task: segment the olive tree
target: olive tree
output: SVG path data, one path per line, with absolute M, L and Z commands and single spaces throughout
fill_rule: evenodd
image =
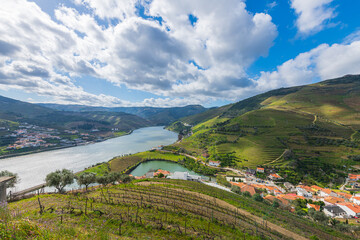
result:
M 88 190 L 88 186 L 93 183 L 95 183 L 97 179 L 96 178 L 96 174 L 92 172 L 83 172 L 81 173 L 75 177 L 77 181 L 78 185 L 85 185 L 86 191 Z
M 65 169 L 61 169 L 63 170 L 56 170 L 55 172 L 49 173 L 46 177 L 46 185 L 51 187 L 55 187 L 58 191 L 60 193 L 62 193 L 63 192 L 66 185 L 69 185 L 73 183 L 74 181 L 74 174 L 71 170 Z

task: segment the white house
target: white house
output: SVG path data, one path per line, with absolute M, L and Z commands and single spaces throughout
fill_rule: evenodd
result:
M 300 187 L 297 187 L 296 190 L 297 190 L 297 194 L 298 196 L 302 196 L 306 198 L 312 198 L 312 193 L 311 193 Z
M 323 210 L 324 214 L 330 217 L 334 218 L 338 217 L 339 218 L 343 217 L 347 214 L 346 213 L 343 209 L 338 206 L 334 205 L 330 206 L 325 206 Z
M 209 165 L 212 166 L 216 167 L 220 166 L 221 162 L 219 161 L 209 161 Z
M 357 205 L 352 203 L 346 202 L 342 202 L 344 203 L 337 203 L 336 205 L 338 206 L 345 211 L 348 216 L 355 217 L 359 217 L 360 215 L 360 206 Z
M 355 196 L 351 198 L 350 201 L 351 201 L 355 204 L 360 205 L 360 197 L 357 197 Z
M 199 181 L 201 180 L 201 176 L 193 175 L 191 175 L 187 172 L 174 172 L 173 174 L 167 177 L 167 178 L 174 179 L 188 180 L 193 181 Z

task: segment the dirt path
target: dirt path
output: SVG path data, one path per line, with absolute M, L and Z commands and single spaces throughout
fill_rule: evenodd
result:
M 235 211 L 237 209 L 238 212 L 252 220 L 256 221 L 259 225 L 260 225 L 264 224 L 264 220 L 260 217 L 254 215 L 241 208 L 238 208 L 222 200 L 201 193 L 180 189 L 172 189 L 179 191 L 184 192 L 198 196 L 205 199 L 213 201 L 215 200 L 218 205 Z M 268 221 L 266 221 L 267 227 L 274 231 L 275 231 L 287 237 L 292 238 L 298 240 L 306 240 L 308 239 L 304 237 L 277 225 L 272 223 Z M 165 183 L 153 182 L 139 182 L 138 185 L 148 186 L 152 184 L 163 184 Z

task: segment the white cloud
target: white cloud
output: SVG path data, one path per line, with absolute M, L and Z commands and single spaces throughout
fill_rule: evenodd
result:
M 329 4 L 333 2 L 333 0 L 291 0 L 291 6 L 295 11 L 298 16 L 297 21 L 296 19 L 296 24 L 300 33 L 308 35 L 308 34 L 312 34 L 321 31 L 325 27 L 329 20 L 330 20 L 336 16 L 335 9 L 330 7 L 329 8 Z
M 55 10 L 56 23 L 35 4 L 22 0 L 2 2 L 0 10 L 0 85 L 20 89 L 41 95 L 52 96 L 54 101 L 95 105 L 112 105 L 153 104 L 158 106 L 165 105 L 182 105 L 195 102 L 199 103 L 219 98 L 234 99 L 244 96 L 254 87 L 255 82 L 247 77 L 246 70 L 255 60 L 262 56 L 267 56 L 268 51 L 277 35 L 277 30 L 270 15 L 263 13 L 253 14 L 247 11 L 245 3 L 237 0 L 229 0 L 224 3 L 216 0 L 180 1 L 170 3 L 162 0 L 147 1 L 133 0 L 116 1 L 112 0 L 73 0 L 76 4 L 86 6 L 90 11 L 81 12 L 63 5 Z M 111 96 L 90 94 L 77 85 L 73 77 L 81 77 L 92 76 L 107 80 L 115 85 L 125 85 L 129 88 L 150 92 L 162 96 L 157 99 L 146 99 L 141 102 L 133 103 Z M 146 12 L 153 17 L 145 20 L 137 15 L 136 4 L 144 4 Z M 198 19 L 193 25 L 189 20 L 190 13 Z M 107 21 L 112 24 L 99 24 L 99 18 Z M 162 24 L 152 18 L 162 18 Z
M 135 6 L 137 4 L 138 0 L 75 0 L 75 3 L 79 5 L 83 5 L 94 11 L 94 13 L 98 16 L 103 19 L 110 19 L 112 18 L 122 20 L 134 16 L 136 11 Z
M 299 54 L 296 58 L 289 60 L 277 67 L 277 70 L 272 72 L 261 72 L 261 76 L 257 81 L 257 85 L 256 89 L 259 90 L 264 91 L 281 87 L 285 87 L 297 85 L 301 85 L 311 83 L 315 80 L 323 80 L 340 77 L 349 74 L 360 74 L 360 41 L 355 41 L 351 43 L 334 44 L 332 45 L 322 44 L 308 52 Z

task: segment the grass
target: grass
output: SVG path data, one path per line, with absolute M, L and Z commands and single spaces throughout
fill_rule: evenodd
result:
M 118 137 L 123 136 L 128 134 L 128 132 L 122 131 L 118 131 L 120 132 L 115 132 L 113 133 L 114 137 Z
M 108 173 L 110 169 L 109 168 L 109 163 L 103 163 L 99 164 L 95 166 L 89 168 L 83 171 L 84 172 L 92 172 L 97 174 L 95 175 L 102 176 L 107 173 Z

